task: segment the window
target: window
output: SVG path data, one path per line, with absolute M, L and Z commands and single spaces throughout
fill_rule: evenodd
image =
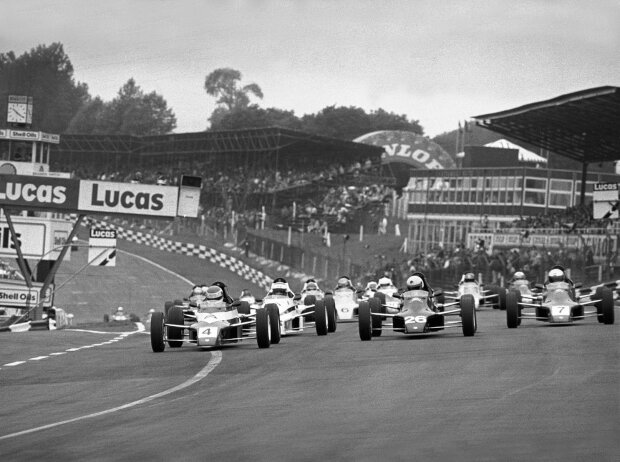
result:
M 524 204 L 529 205 L 544 207 L 546 206 L 547 186 L 547 179 L 544 179 L 527 177 L 525 179 L 525 185 Z

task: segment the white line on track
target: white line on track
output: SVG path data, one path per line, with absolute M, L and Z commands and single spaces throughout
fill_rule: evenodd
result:
M 102 411 L 78 417 L 41 426 L 2 436 L 0 436 L 0 441 L 41 431 L 67 424 L 97 417 L 123 410 L 143 404 L 186 388 L 203 379 L 218 366 L 222 359 L 222 354 L 219 350 L 211 351 L 212 356 L 206 366 L 191 378 L 176 386 L 159 393 L 116 407 Z
M 30 361 L 38 361 L 44 359 L 49 358 L 49 356 L 39 356 L 37 357 L 29 358 Z
M 16 366 L 22 364 L 23 364 L 27 361 L 16 361 L 11 363 L 5 364 L 4 363 L 4 367 L 11 367 Z

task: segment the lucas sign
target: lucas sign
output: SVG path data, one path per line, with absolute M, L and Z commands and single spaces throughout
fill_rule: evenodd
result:
M 138 184 L 116 183 L 101 181 L 80 181 L 78 211 L 91 212 L 112 213 L 167 217 L 175 217 L 177 213 L 178 193 L 178 188 L 173 186 L 165 186 Z

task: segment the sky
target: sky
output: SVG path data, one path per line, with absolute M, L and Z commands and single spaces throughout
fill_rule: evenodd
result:
M 204 131 L 216 101 L 204 91 L 205 77 L 215 69 L 229 67 L 241 71 L 243 84 L 256 83 L 262 88 L 264 99 L 254 101 L 261 106 L 292 110 L 298 116 L 317 112 L 327 106 L 357 106 L 369 112 L 380 108 L 419 121 L 429 137 L 458 128 L 458 122 L 479 115 L 503 110 L 589 88 L 607 85 L 620 86 L 620 0 L 218 0 L 0 0 L 0 52 L 12 51 L 18 56 L 37 46 L 60 42 L 73 65 L 75 80 L 88 84 L 90 94 L 108 101 L 114 98 L 123 84 L 133 77 L 143 91 L 161 94 L 177 117 L 177 133 Z

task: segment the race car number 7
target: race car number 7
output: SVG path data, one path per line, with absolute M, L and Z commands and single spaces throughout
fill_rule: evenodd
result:
M 426 321 L 426 317 L 422 316 L 408 316 L 406 317 L 405 318 L 405 322 L 406 324 L 411 323 L 423 323 Z

